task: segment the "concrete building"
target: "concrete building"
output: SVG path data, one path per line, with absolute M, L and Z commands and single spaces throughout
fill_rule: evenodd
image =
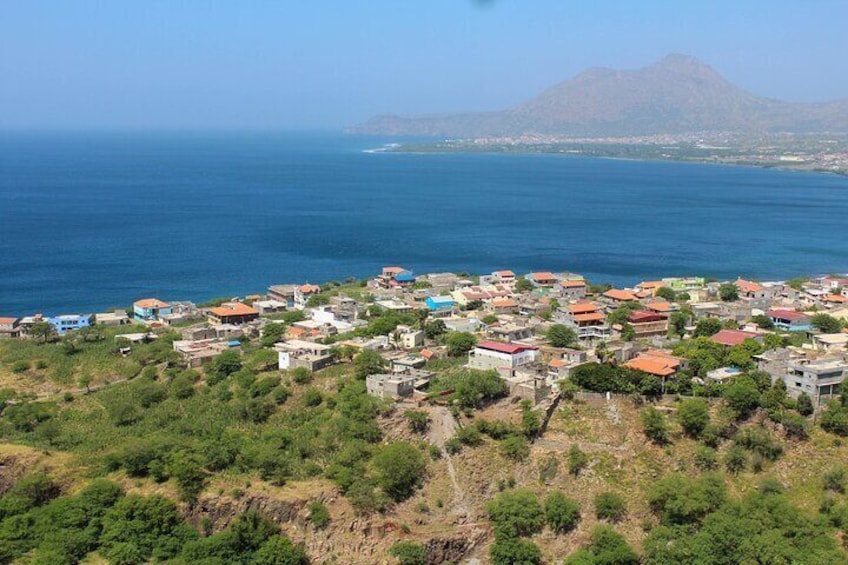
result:
M 148 298 L 134 302 L 133 307 L 133 316 L 135 320 L 145 323 L 152 322 L 161 322 L 163 316 L 173 313 L 171 305 L 155 298 Z
M 786 331 L 806 331 L 811 329 L 810 318 L 807 314 L 789 310 L 778 309 L 769 311 L 766 314 L 771 320 L 775 328 Z
M 131 322 L 126 312 L 119 310 L 112 312 L 94 314 L 94 322 L 96 325 L 107 326 L 118 326 L 129 325 Z
M 657 336 L 665 336 L 668 334 L 669 320 L 667 315 L 647 310 L 641 310 L 630 313 L 627 320 L 634 332 L 635 339 Z
M 59 335 L 63 335 L 69 331 L 77 330 L 82 328 L 91 326 L 94 317 L 90 314 L 69 314 L 45 318 Z
M 785 371 L 772 374 L 773 381 L 780 379 L 785 383 L 789 395 L 796 398 L 803 392 L 807 393 L 812 399 L 815 406 L 821 406 L 838 395 L 848 367 L 848 363 L 841 357 L 834 357 L 809 360 L 805 359 L 790 361 L 786 366 Z
M 504 376 L 511 376 L 515 369 L 522 366 L 539 362 L 539 347 L 516 343 L 503 343 L 491 341 L 486 341 L 477 344 L 473 350 L 469 352 L 468 367 L 480 370 L 496 370 Z
M 330 346 L 313 342 L 298 340 L 287 340 L 289 341 L 275 344 L 274 348 L 278 353 L 278 367 L 282 370 L 287 370 L 302 367 L 312 371 L 316 371 L 333 363 L 334 361 L 333 357 L 329 354 Z
M 199 367 L 213 359 L 221 353 L 230 350 L 241 352 L 240 348 L 241 344 L 238 340 L 221 340 L 213 337 L 213 339 L 193 340 L 179 340 L 173 342 L 173 349 L 180 354 L 189 367 Z
M 19 325 L 19 318 L 15 317 L 0 317 L 0 339 L 15 338 L 19 337 L 21 333 Z
M 244 324 L 259 318 L 259 312 L 254 308 L 240 302 L 223 303 L 221 306 L 209 309 L 208 316 L 210 323 L 215 324 L 228 324 L 239 325 Z
M 366 376 L 366 387 L 368 394 L 380 398 L 402 398 L 411 396 L 415 390 L 415 385 L 418 378 L 414 374 L 394 373 L 389 374 L 375 374 Z

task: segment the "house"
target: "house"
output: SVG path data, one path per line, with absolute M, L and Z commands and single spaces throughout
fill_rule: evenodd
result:
M 308 284 L 301 285 L 295 288 L 294 297 L 294 308 L 302 310 L 306 307 L 310 297 L 319 294 L 321 290 L 320 286 L 306 283 Z
M 393 373 L 409 373 L 414 370 L 420 370 L 426 365 L 427 359 L 422 356 L 408 355 L 398 359 L 393 359 L 391 362 L 391 368 Z
M 300 340 L 291 340 L 275 344 L 274 348 L 278 353 L 278 369 L 285 370 L 303 367 L 311 371 L 316 371 L 331 364 L 335 361 L 334 357 L 330 354 L 330 346 L 313 342 Z
M 553 287 L 557 280 L 556 276 L 551 272 L 533 272 L 525 277 L 536 287 Z
M 690 292 L 703 289 L 705 285 L 705 279 L 702 277 L 672 277 L 670 278 L 663 278 L 662 283 L 676 292 Z
M 629 290 L 619 289 L 611 289 L 603 293 L 602 298 L 607 305 L 614 308 L 626 302 L 631 302 L 639 300 L 635 293 Z
M 483 370 L 498 370 L 503 376 L 511 376 L 516 367 L 539 362 L 539 348 L 534 346 L 516 343 L 505 343 L 490 341 L 485 341 L 477 344 L 473 350 L 469 352 L 468 367 Z
M 218 307 L 210 308 L 208 312 L 208 318 L 211 324 L 228 324 L 239 325 L 244 324 L 259 318 L 259 312 L 252 307 L 240 302 L 225 303 Z
M 456 301 L 449 296 L 429 296 L 425 301 L 426 306 L 431 313 L 450 314 L 456 306 Z
M 556 322 L 563 324 L 575 331 L 580 340 L 607 340 L 611 334 L 610 328 L 606 321 L 606 316 L 595 303 L 587 301 L 579 301 L 558 309 L 554 316 Z
M 425 335 L 423 331 L 414 329 L 404 325 L 399 325 L 389 336 L 390 343 L 396 347 L 404 349 L 411 349 L 423 346 Z
M 514 272 L 510 270 L 500 270 L 492 273 L 491 277 L 494 282 L 504 284 L 515 284 L 516 276 Z
M 415 278 L 413 272 L 398 266 L 387 266 L 382 269 L 381 274 L 375 280 L 376 286 L 387 289 L 400 288 L 407 288 L 415 285 Z
M 13 317 L 0 317 L 0 339 L 15 338 L 19 337 L 21 333 L 19 326 L 19 318 Z
M 118 326 L 129 325 L 131 322 L 126 312 L 119 310 L 112 312 L 94 314 L 94 322 L 96 325 L 107 326 Z
M 678 358 L 659 350 L 650 350 L 640 354 L 635 358 L 625 363 L 624 366 L 630 369 L 640 371 L 665 379 L 674 375 L 678 369 L 682 368 L 682 360 Z
M 380 398 L 384 398 L 397 399 L 411 396 L 414 392 L 418 378 L 415 374 L 394 373 L 389 374 L 374 374 L 366 376 L 366 387 L 368 394 Z
M 831 399 L 838 396 L 848 368 L 848 363 L 841 357 L 833 357 L 817 359 L 802 359 L 788 362 L 785 371 L 772 375 L 773 381 L 782 380 L 785 384 L 789 395 L 796 398 L 803 392 L 811 397 L 815 406 L 821 406 Z
M 273 285 L 268 288 L 267 294 L 269 299 L 285 303 L 287 308 L 294 308 L 294 299 L 297 286 L 298 285 L 289 284 L 285 285 Z
M 46 318 L 46 321 L 50 323 L 59 335 L 63 335 L 69 331 L 77 330 L 82 328 L 91 326 L 94 317 L 90 314 L 70 314 Z
M 677 304 L 661 300 L 656 300 L 654 301 L 650 301 L 645 304 L 645 309 L 655 312 L 664 314 L 668 314 L 680 310 Z
M 771 293 L 762 285 L 753 281 L 750 281 L 739 278 L 734 283 L 738 291 L 740 298 L 744 298 L 756 300 L 767 298 Z
M 668 334 L 669 320 L 667 315 L 647 310 L 633 311 L 628 317 L 627 320 L 634 332 L 634 338 L 638 339 L 656 336 L 665 336 Z
M 840 351 L 845 350 L 848 345 L 848 334 L 839 332 L 841 333 L 827 334 L 816 334 L 812 335 L 812 341 L 816 348 L 827 352 Z
M 811 322 L 810 317 L 806 314 L 794 311 L 782 309 L 769 310 L 766 314 L 771 320 L 774 325 L 777 329 L 788 331 L 808 331 L 811 327 Z
M 651 296 L 655 296 L 657 291 L 661 288 L 666 287 L 666 284 L 661 280 L 656 280 L 654 281 L 644 281 L 640 283 L 635 287 L 637 291 L 649 291 Z
M 442 320 L 449 331 L 464 332 L 475 332 L 481 327 L 481 322 L 477 318 L 471 317 L 455 317 L 442 318 Z
M 241 342 L 237 340 L 224 340 L 213 338 L 212 339 L 192 340 L 178 340 L 173 342 L 172 346 L 174 350 L 178 352 L 189 367 L 198 367 L 203 365 L 216 357 L 222 352 L 232 350 L 240 353 Z
M 587 285 L 585 280 L 579 279 L 563 279 L 556 282 L 553 288 L 555 294 L 566 300 L 580 300 L 586 297 L 587 291 Z
M 155 298 L 148 298 L 134 302 L 133 307 L 133 316 L 135 320 L 143 323 L 156 322 L 161 322 L 163 316 L 173 313 L 171 305 Z
M 258 300 L 253 302 L 252 305 L 261 315 L 283 312 L 287 310 L 287 303 L 280 300 L 272 299 L 265 300 Z
M 709 338 L 714 343 L 728 347 L 732 347 L 744 343 L 747 339 L 752 339 L 762 344 L 764 334 L 757 332 L 751 332 L 742 330 L 728 329 L 723 329 Z
M 511 298 L 498 298 L 490 301 L 485 305 L 485 309 L 490 312 L 497 315 L 509 314 L 513 314 L 517 312 L 519 307 L 518 302 Z
M 503 324 L 499 323 L 493 324 L 486 328 L 487 335 L 496 339 L 510 343 L 530 338 L 533 334 L 533 330 L 531 327 L 519 325 L 515 323 L 508 322 Z
M 413 307 L 410 305 L 397 298 L 391 298 L 393 299 L 375 301 L 375 304 L 381 308 L 399 313 L 404 312 L 409 312 L 413 310 Z

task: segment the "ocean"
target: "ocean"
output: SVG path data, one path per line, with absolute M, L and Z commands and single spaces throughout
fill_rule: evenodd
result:
M 392 140 L 313 133 L 5 133 L 0 134 L 0 315 L 88 312 L 127 306 L 140 297 L 195 301 L 260 292 L 272 284 L 314 282 L 375 275 L 384 264 L 399 264 L 420 273 L 444 271 L 487 273 L 497 269 L 574 271 L 594 281 L 625 285 L 661 276 L 692 275 L 770 279 L 848 270 L 848 178 L 830 175 L 717 165 L 615 160 L 554 155 L 410 154 L 367 152 Z

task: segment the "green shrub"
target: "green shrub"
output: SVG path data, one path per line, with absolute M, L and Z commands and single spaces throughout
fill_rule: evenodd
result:
M 412 494 L 415 488 L 421 484 L 426 466 L 420 451 L 411 444 L 404 442 L 394 442 L 385 446 L 378 451 L 373 459 L 378 484 L 387 495 L 397 502 L 404 500 Z
M 425 548 L 419 544 L 409 541 L 398 541 L 389 549 L 389 554 L 397 559 L 400 565 L 426 565 L 427 562 Z
M 540 532 L 545 522 L 545 513 L 535 494 L 528 489 L 517 489 L 503 492 L 486 504 L 486 508 L 493 526 L 494 531 L 497 537 L 508 538 L 531 535 Z
M 617 494 L 610 492 L 602 492 L 595 497 L 594 503 L 597 518 L 601 520 L 607 520 L 614 523 L 621 521 L 625 517 L 627 513 L 626 505 L 623 499 Z
M 653 406 L 650 406 L 641 413 L 640 418 L 645 435 L 653 442 L 658 445 L 663 445 L 668 443 L 668 429 L 667 420 L 665 416 Z
M 530 447 L 526 438 L 518 435 L 512 435 L 500 441 L 499 447 L 502 454 L 506 457 L 515 461 L 521 461 L 527 458 L 530 452 Z
M 589 462 L 589 458 L 580 448 L 577 444 L 573 444 L 569 450 L 568 457 L 569 474 L 576 477 L 579 476 L 580 472 L 588 466 Z
M 323 529 L 330 523 L 330 516 L 329 511 L 325 505 L 320 501 L 313 501 L 307 506 L 310 514 L 310 521 L 316 529 Z
M 685 433 L 692 437 L 698 437 L 710 422 L 709 407 L 708 403 L 702 399 L 691 399 L 682 401 L 678 409 L 678 419 Z
M 551 529 L 557 533 L 563 533 L 573 530 L 577 525 L 580 519 L 580 512 L 578 503 L 558 491 L 554 491 L 547 496 L 544 503 L 546 521 Z
M 541 563 L 541 553 L 539 549 L 532 541 L 528 540 L 509 537 L 498 537 L 490 548 L 491 565 L 537 565 Z

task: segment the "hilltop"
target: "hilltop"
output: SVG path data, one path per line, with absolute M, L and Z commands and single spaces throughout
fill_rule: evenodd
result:
M 783 132 L 803 133 L 848 131 L 848 99 L 816 104 L 792 103 L 755 95 L 731 83 L 710 66 L 690 55 L 672 54 L 653 64 L 636 70 L 617 70 L 606 68 L 592 68 L 549 88 L 532 99 L 502 111 L 481 113 L 442 114 L 423 116 L 378 115 L 360 125 L 349 128 L 348 132 L 357 134 L 462 137 L 520 136 L 529 134 L 589 137 L 624 136 L 710 132 L 768 133 Z

